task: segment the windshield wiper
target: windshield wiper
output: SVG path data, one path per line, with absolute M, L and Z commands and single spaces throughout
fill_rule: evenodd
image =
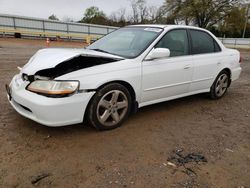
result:
M 119 55 L 115 54 L 114 54 L 110 52 L 100 49 L 96 48 L 97 49 L 93 48 L 95 49 L 90 49 L 88 50 L 92 50 L 105 53 L 117 56 L 120 56 L 121 59 L 123 59 L 125 58 Z
M 97 49 L 89 49 L 92 50 L 105 53 L 112 54 L 109 52 L 101 49 L 95 48 Z

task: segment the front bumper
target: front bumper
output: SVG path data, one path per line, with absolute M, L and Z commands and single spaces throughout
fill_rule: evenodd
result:
M 23 82 L 17 74 L 12 80 L 9 86 L 11 93 L 11 99 L 9 96 L 9 102 L 18 113 L 24 116 L 41 124 L 52 127 L 68 125 L 72 124 L 81 123 L 83 119 L 87 105 L 91 98 L 95 92 L 78 93 L 68 97 L 60 98 L 52 98 L 40 95 L 26 90 L 25 88 L 28 84 L 28 82 Z

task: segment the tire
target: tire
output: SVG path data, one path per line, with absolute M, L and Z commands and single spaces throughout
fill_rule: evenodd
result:
M 87 112 L 87 118 L 90 124 L 96 128 L 98 130 L 110 130 L 118 127 L 122 125 L 122 124 L 128 116 L 131 110 L 131 96 L 127 88 L 120 84 L 116 83 L 112 83 L 104 86 L 99 89 L 93 97 L 91 101 L 90 102 Z
M 221 98 L 225 95 L 230 84 L 230 76 L 228 72 L 224 70 L 219 73 L 219 74 L 216 78 L 213 84 L 210 89 L 210 93 L 209 93 L 211 98 L 213 99 L 217 99 Z

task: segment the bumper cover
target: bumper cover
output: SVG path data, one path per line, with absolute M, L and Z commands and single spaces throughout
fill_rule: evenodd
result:
M 15 76 L 9 85 L 11 93 L 11 99 L 9 96 L 9 102 L 18 113 L 24 116 L 41 124 L 48 126 L 54 127 L 80 123 L 83 121 L 84 114 L 89 101 L 95 92 L 81 93 L 75 94 L 71 96 L 62 98 L 52 98 L 36 94 L 25 89 L 28 83 L 24 82 L 17 76 Z
M 234 81 L 238 79 L 239 78 L 242 71 L 242 68 L 240 67 L 236 67 L 238 68 L 232 69 L 232 71 L 231 80 Z

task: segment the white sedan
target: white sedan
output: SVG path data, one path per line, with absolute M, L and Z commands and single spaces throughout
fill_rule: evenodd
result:
M 241 61 L 240 54 L 237 50 L 228 49 L 212 34 L 206 30 L 194 27 L 186 26 L 162 25 L 136 25 L 119 29 L 105 36 L 84 49 L 43 49 L 38 51 L 12 80 L 10 84 L 6 86 L 10 103 L 17 112 L 26 117 L 47 126 L 59 126 L 80 123 L 85 119 L 99 130 L 107 130 L 115 128 L 121 125 L 130 113 L 135 112 L 140 107 L 199 93 L 209 93 L 212 99 L 221 98 L 226 92 L 232 81 L 239 78 L 241 71 L 240 65 Z

